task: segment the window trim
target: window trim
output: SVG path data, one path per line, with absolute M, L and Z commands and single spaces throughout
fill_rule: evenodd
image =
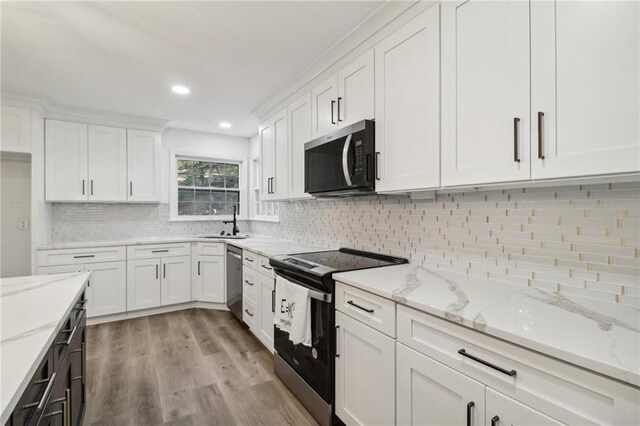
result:
M 214 157 L 195 153 L 170 151 L 170 186 L 169 202 L 170 208 L 170 216 L 169 221 L 182 221 L 186 222 L 195 221 L 216 221 L 231 220 L 233 215 L 191 215 L 187 216 L 183 215 L 178 215 L 178 191 L 177 160 L 181 159 L 212 162 L 239 164 L 239 201 L 241 214 L 237 216 L 237 220 L 247 220 L 247 214 L 248 204 L 247 195 L 246 158 L 230 157 Z

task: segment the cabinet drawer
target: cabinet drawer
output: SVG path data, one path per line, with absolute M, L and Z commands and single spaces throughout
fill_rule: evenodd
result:
M 262 274 L 263 274 L 272 278 L 276 278 L 274 273 L 273 268 L 269 263 L 269 258 L 265 256 L 259 255 L 258 258 L 258 271 Z
M 336 309 L 347 315 L 360 321 L 392 337 L 396 337 L 396 306 L 395 302 L 345 284 L 337 281 L 336 286 Z
M 38 267 L 49 266 L 53 266 L 77 264 L 81 264 L 91 262 L 102 262 L 124 260 L 126 259 L 126 248 L 122 246 L 115 247 L 83 248 L 72 249 L 38 250 Z
M 255 253 L 245 250 L 243 250 L 243 264 L 251 268 L 256 269 L 258 268 L 258 255 Z
M 257 304 L 254 299 L 248 298 L 250 297 L 243 296 L 243 321 L 248 325 L 251 330 L 255 332 L 257 329 Z
M 638 403 L 640 399 L 640 391 L 631 387 L 577 367 L 439 318 L 399 304 L 397 318 L 398 341 L 512 398 L 564 423 L 573 424 L 629 424 L 632 419 L 637 419 L 640 414 Z M 479 359 L 496 367 L 491 367 L 470 357 Z M 464 355 L 458 352 L 464 348 Z
M 38 275 L 63 274 L 69 273 L 84 272 L 85 270 L 84 264 L 69 264 L 71 265 L 48 266 L 38 267 Z
M 257 300 L 257 289 L 258 279 L 257 272 L 254 270 L 244 265 L 243 270 L 243 296 L 247 296 L 253 299 L 253 300 Z
M 127 259 L 131 260 L 134 259 L 144 259 L 165 257 L 174 256 L 190 256 L 190 243 L 174 243 L 172 244 L 142 245 L 136 246 L 127 246 Z
M 198 255 L 210 255 L 221 256 L 225 255 L 225 243 L 194 243 L 194 248 L 193 252 Z

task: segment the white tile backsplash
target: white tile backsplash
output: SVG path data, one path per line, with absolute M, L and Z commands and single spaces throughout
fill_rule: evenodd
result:
M 501 190 L 442 194 L 431 200 L 413 200 L 405 196 L 368 196 L 359 198 L 286 202 L 280 204 L 280 223 L 240 221 L 240 231 L 273 236 L 323 247 L 341 246 L 407 257 L 413 262 L 472 275 L 509 281 L 516 284 L 570 292 L 621 303 L 637 303 L 640 285 L 640 183 Z M 217 222 L 170 222 L 168 204 L 74 204 L 54 203 L 53 208 L 52 242 L 61 242 L 160 236 L 195 235 L 230 230 L 230 226 Z

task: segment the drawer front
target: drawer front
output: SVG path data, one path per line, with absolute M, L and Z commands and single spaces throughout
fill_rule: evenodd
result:
M 225 255 L 225 243 L 195 243 L 195 253 L 199 255 L 208 255 L 221 256 Z
M 127 252 L 124 246 L 108 247 L 90 248 L 70 249 L 48 250 L 38 250 L 38 267 L 67 265 L 88 263 L 126 260 Z
M 257 295 L 258 279 L 257 272 L 249 267 L 245 266 L 243 268 L 243 297 L 247 296 L 253 299 L 253 300 L 257 300 Z
M 53 359 L 53 354 L 50 348 L 46 353 L 43 360 L 38 367 L 35 372 L 17 404 L 12 414 L 13 425 L 20 425 L 35 424 L 42 413 L 42 410 L 38 410 L 38 403 L 46 400 L 48 396 L 45 392 L 48 386 L 51 379 L 54 372 Z
M 144 259 L 177 256 L 186 256 L 190 255 L 190 243 L 175 243 L 171 244 L 142 245 L 136 246 L 127 246 L 127 259 L 131 260 L 138 259 Z
M 243 320 L 249 327 L 252 331 L 257 332 L 257 304 L 254 299 L 244 296 L 243 299 Z
M 273 269 L 269 263 L 269 258 L 265 256 L 259 255 L 258 258 L 258 270 L 260 273 L 272 278 L 275 278 L 275 273 L 274 273 Z
M 60 274 L 80 272 L 84 272 L 85 270 L 84 264 L 69 264 L 71 265 L 47 266 L 42 266 L 38 267 L 38 274 L 41 275 Z
M 258 268 L 258 255 L 255 253 L 245 250 L 243 250 L 243 264 L 251 268 L 256 269 Z
M 639 390 L 571 365 L 425 313 L 399 305 L 397 319 L 398 341 L 514 399 L 564 423 L 573 424 L 628 424 L 631 419 L 639 417 L 640 411 L 637 402 L 640 398 Z
M 392 337 L 396 337 L 396 302 L 353 287 L 337 281 L 336 286 L 336 309 L 349 316 L 362 322 L 375 329 Z

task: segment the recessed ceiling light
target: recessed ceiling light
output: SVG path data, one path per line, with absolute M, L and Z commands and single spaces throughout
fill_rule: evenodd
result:
M 220 122 L 219 125 L 222 129 L 223 128 L 227 129 L 232 127 L 231 123 L 227 122 Z
M 190 89 L 188 87 L 180 85 L 173 85 L 171 89 L 173 92 L 178 94 L 185 95 L 190 93 Z

